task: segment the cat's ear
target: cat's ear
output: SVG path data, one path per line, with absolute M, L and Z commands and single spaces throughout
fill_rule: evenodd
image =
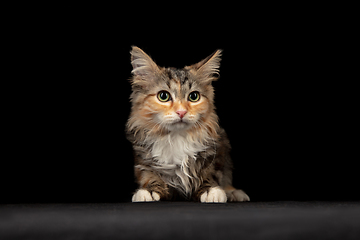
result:
M 206 58 L 199 62 L 186 68 L 191 69 L 192 71 L 201 82 L 206 83 L 210 83 L 213 81 L 217 80 L 219 76 L 219 72 L 221 57 L 222 50 L 218 50 Z
M 131 55 L 131 63 L 133 68 L 132 73 L 135 76 L 140 76 L 142 79 L 147 80 L 151 80 L 160 69 L 159 68 L 156 64 L 144 51 L 139 48 L 135 46 L 132 46 L 132 50 L 130 51 Z

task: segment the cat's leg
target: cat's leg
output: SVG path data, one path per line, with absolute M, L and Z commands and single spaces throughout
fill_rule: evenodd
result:
M 243 190 L 234 188 L 232 185 L 232 167 L 231 162 L 228 161 L 225 165 L 223 171 L 223 177 L 221 180 L 220 186 L 222 186 L 225 191 L 227 198 L 228 202 L 235 202 L 250 201 L 249 197 Z
M 249 197 L 243 190 L 234 188 L 232 185 L 232 171 L 230 163 L 229 163 L 224 167 L 223 172 L 223 177 L 221 180 L 220 186 L 222 186 L 225 191 L 227 198 L 228 201 L 231 202 L 235 202 L 250 201 L 250 199 Z
M 152 172 L 147 170 L 140 170 L 136 169 L 135 173 L 139 185 L 139 189 L 135 192 L 132 198 L 132 202 L 147 202 L 158 201 L 161 199 L 165 199 L 169 197 L 169 191 L 168 187 L 165 183 L 159 176 Z
M 235 202 L 250 201 L 250 199 L 248 195 L 243 191 L 239 189 L 234 188 L 232 185 L 233 164 L 229 153 L 230 145 L 228 141 L 228 139 L 225 132 L 222 132 L 222 140 L 219 148 L 220 156 L 222 156 L 222 160 L 217 162 L 219 164 L 215 165 L 215 170 L 221 171 L 222 174 L 220 178 L 220 185 L 225 191 L 227 197 L 227 201 L 231 202 Z
M 217 167 L 220 165 L 215 163 L 222 160 L 217 155 L 209 165 L 204 167 L 205 169 L 201 171 L 201 178 L 203 181 L 199 188 L 195 193 L 195 198 L 203 203 L 227 203 L 227 197 L 225 192 L 221 184 L 223 178 L 224 172 L 222 167 Z
M 211 203 L 212 202 L 235 202 L 250 201 L 249 197 L 243 190 L 234 188 L 232 185 L 232 172 L 226 168 L 220 170 L 216 169 L 214 174 L 212 174 L 213 177 L 211 178 L 202 185 L 197 192 L 197 196 L 201 202 Z

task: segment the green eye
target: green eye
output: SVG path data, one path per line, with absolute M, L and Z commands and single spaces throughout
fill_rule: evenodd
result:
M 199 101 L 200 97 L 200 93 L 197 91 L 193 91 L 195 92 L 191 92 L 189 95 L 189 99 L 192 103 L 193 102 Z
M 160 101 L 162 102 L 166 102 L 170 100 L 170 94 L 166 91 L 160 91 L 157 96 Z

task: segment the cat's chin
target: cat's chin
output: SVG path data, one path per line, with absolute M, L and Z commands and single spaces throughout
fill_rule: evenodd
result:
M 168 125 L 168 130 L 171 131 L 178 131 L 185 130 L 189 128 L 191 124 L 181 121 Z

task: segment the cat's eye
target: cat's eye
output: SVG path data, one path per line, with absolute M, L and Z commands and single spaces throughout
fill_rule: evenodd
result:
M 200 97 L 200 93 L 197 91 L 192 92 L 190 93 L 188 98 L 191 102 L 195 102 L 199 101 Z
M 166 91 L 160 91 L 157 96 L 160 101 L 162 102 L 166 102 L 170 100 L 171 98 L 170 99 L 170 94 Z

